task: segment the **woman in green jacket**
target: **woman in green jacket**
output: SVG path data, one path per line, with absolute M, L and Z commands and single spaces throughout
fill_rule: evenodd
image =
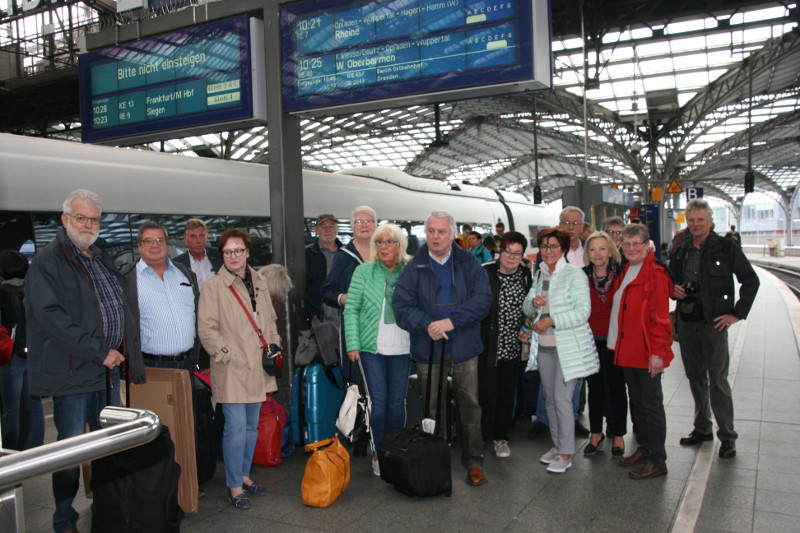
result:
M 376 448 L 387 434 L 402 428 L 405 423 L 405 404 L 410 362 L 410 338 L 408 332 L 400 328 L 396 323 L 392 308 L 392 297 L 395 285 L 410 257 L 406 254 L 407 240 L 400 227 L 393 224 L 383 224 L 376 229 L 370 241 L 370 260 L 357 267 L 351 280 L 344 312 L 345 334 L 348 358 L 354 363 L 361 361 L 371 402 L 370 420 L 373 442 Z M 373 450 L 373 472 L 379 476 L 378 463 L 375 450 Z

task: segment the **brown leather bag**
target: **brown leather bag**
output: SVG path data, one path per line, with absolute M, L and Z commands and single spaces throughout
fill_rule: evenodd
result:
M 340 443 L 337 435 L 336 437 L 305 445 L 305 452 L 313 452 L 306 465 L 301 488 L 301 493 L 304 504 L 315 507 L 327 507 L 337 500 L 350 483 L 350 457 L 347 451 Z

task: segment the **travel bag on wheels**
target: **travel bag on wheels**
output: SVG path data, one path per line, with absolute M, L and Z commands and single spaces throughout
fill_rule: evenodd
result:
M 336 418 L 345 393 L 345 388 L 339 365 L 329 366 L 319 363 L 315 363 L 302 367 L 297 367 L 292 377 L 292 399 L 290 411 L 292 422 L 292 439 L 295 445 L 304 445 L 333 437 L 337 432 L 335 425 Z
M 150 442 L 92 461 L 90 485 L 93 493 L 91 533 L 178 533 L 184 514 L 178 502 L 178 485 L 182 470 L 175 459 L 175 447 L 167 426 L 163 426 L 160 434 Z M 124 370 L 126 391 L 126 406 L 130 407 L 130 387 L 126 370 Z M 107 386 L 107 404 L 111 404 L 109 390 Z M 106 371 L 106 384 L 110 382 Z
M 411 496 L 433 496 L 441 494 L 450 496 L 452 492 L 451 457 L 450 447 L 438 434 L 434 426 L 433 434 L 425 432 L 418 426 L 404 428 L 388 435 L 378 447 L 378 456 L 381 478 L 390 483 L 399 491 Z M 426 408 L 425 413 L 429 412 L 431 392 L 433 349 L 436 343 L 432 343 L 427 382 Z M 439 392 L 444 385 L 444 365 L 440 363 L 439 382 Z M 437 401 L 435 421 L 441 419 L 442 401 Z M 444 356 L 444 342 L 441 341 L 442 363 Z

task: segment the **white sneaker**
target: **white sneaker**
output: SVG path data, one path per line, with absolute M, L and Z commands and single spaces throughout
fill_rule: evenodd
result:
M 494 449 L 495 453 L 498 458 L 505 458 L 509 457 L 511 453 L 508 445 L 508 441 L 504 440 L 494 440 Z
M 555 459 L 551 462 L 547 468 L 547 471 L 553 473 L 563 473 L 572 466 L 571 457 L 565 460 L 561 455 L 556 455 Z
M 558 449 L 554 447 L 540 457 L 540 462 L 544 464 L 549 464 L 553 462 L 558 454 Z
M 376 456 L 372 456 L 372 470 L 375 476 L 380 476 L 379 460 Z

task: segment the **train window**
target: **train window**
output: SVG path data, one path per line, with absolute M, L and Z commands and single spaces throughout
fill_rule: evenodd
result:
M 2 212 L 0 215 L 0 250 L 22 250 L 24 243 L 33 241 L 34 235 L 32 220 L 30 212 Z

